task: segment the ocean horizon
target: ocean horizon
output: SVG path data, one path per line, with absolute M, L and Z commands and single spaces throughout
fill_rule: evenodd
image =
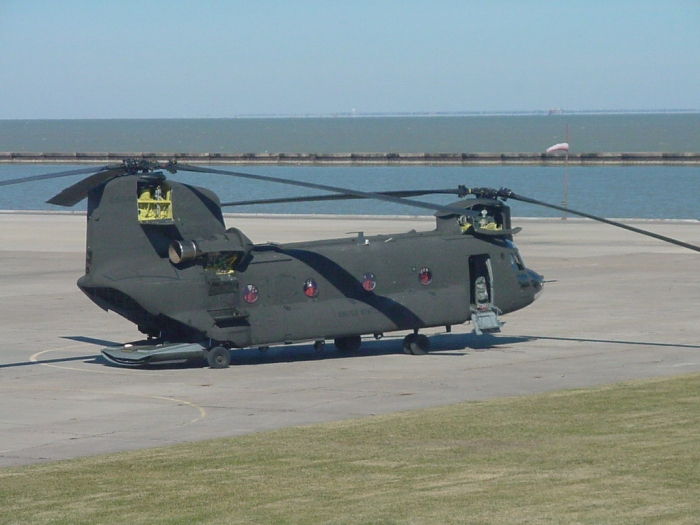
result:
M 0 152 L 123 152 L 250 153 L 347 153 L 403 152 L 444 153 L 541 152 L 554 143 L 568 141 L 571 152 L 700 152 L 700 113 L 610 113 L 516 114 L 456 116 L 413 116 L 299 117 L 175 119 L 0 120 Z

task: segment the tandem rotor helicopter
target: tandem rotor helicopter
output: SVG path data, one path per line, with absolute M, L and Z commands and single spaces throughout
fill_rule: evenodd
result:
M 467 188 L 382 192 L 373 193 L 220 169 L 128 158 L 121 163 L 1 181 L 0 186 L 91 173 L 46 202 L 68 207 L 88 198 L 85 273 L 76 284 L 92 301 L 134 323 L 147 339 L 141 342 L 101 350 L 110 362 L 127 366 L 182 361 L 203 355 L 212 368 L 226 368 L 230 363 L 232 349 L 311 341 L 318 350 L 330 339 L 341 352 L 359 350 L 364 335 L 380 336 L 393 331 L 411 331 L 402 341 L 406 354 L 425 354 L 431 343 L 421 329 L 471 322 L 477 334 L 500 332 L 502 316 L 532 304 L 543 291 L 544 277 L 526 267 L 513 240 L 520 228 L 513 228 L 507 199 L 523 201 L 592 219 L 697 251 L 700 247 L 603 218 L 524 197 L 507 189 Z M 241 230 L 225 227 L 221 206 L 227 205 L 349 199 L 376 199 L 435 211 L 436 227 L 434 231 L 402 233 L 282 244 L 254 244 Z M 329 192 L 321 195 L 222 204 L 211 190 L 170 180 L 165 174 L 179 171 L 208 173 L 304 187 Z M 408 198 L 429 194 L 454 194 L 461 199 L 445 206 Z

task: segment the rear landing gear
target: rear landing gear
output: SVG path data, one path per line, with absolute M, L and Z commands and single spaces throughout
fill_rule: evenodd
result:
M 430 341 L 427 336 L 423 335 L 424 334 L 411 333 L 404 338 L 403 343 L 403 349 L 406 354 L 419 355 L 425 355 L 430 349 Z
M 207 351 L 206 354 L 207 361 L 210 367 L 216 369 L 221 369 L 229 367 L 231 360 L 230 351 L 225 348 L 220 346 L 216 346 Z

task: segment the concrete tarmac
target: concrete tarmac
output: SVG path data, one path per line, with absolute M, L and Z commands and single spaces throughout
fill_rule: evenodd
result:
M 624 380 L 700 372 L 700 254 L 605 225 L 579 219 L 515 220 L 524 230 L 515 237 L 526 264 L 547 278 L 544 294 L 532 306 L 503 318 L 506 324 L 501 334 L 482 338 L 471 335 L 471 325 L 454 327 L 452 333 L 432 329 L 433 352 L 425 356 L 407 356 L 401 351 L 402 334 L 388 334 L 381 340 L 366 338 L 360 351 L 350 355 L 337 353 L 330 342 L 320 354 L 310 345 L 281 346 L 262 353 L 257 350 L 233 351 L 233 366 L 218 371 L 203 366 L 124 369 L 106 364 L 99 352 L 103 346 L 141 338 L 135 327 L 113 313 L 100 310 L 80 292 L 74 283 L 83 272 L 85 219 L 82 215 L 1 213 L 0 224 L 0 467 L 19 465 L 172 444 L 460 402 L 606 384 Z M 301 240 L 342 236 L 348 232 L 385 233 L 433 229 L 433 218 L 291 217 L 229 216 L 227 222 L 240 228 L 256 242 Z M 633 225 L 700 245 L 700 223 L 693 221 L 640 221 Z

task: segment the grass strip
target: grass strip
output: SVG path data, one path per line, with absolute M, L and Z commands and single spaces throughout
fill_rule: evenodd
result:
M 199 523 L 455 524 L 486 523 L 529 524 L 696 524 L 700 515 L 700 374 L 616 384 L 611 386 L 462 404 L 416 411 L 119 454 L 0 470 L 0 524 Z

